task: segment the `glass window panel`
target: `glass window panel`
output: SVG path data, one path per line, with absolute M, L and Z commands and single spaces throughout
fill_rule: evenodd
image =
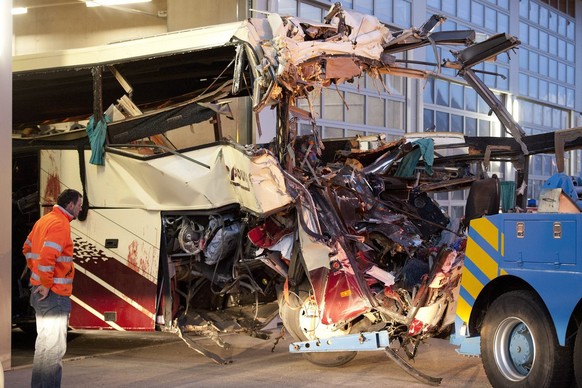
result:
M 532 77 L 530 76 L 528 81 L 528 94 L 529 96 L 534 98 L 538 98 L 538 80 L 536 77 Z
M 529 26 L 529 44 L 532 46 L 537 48 L 539 43 L 538 42 L 538 29 L 532 26 Z
M 533 107 L 533 115 L 532 120 L 533 124 L 540 125 L 542 125 L 543 122 L 542 105 L 538 104 L 534 104 Z
M 308 135 L 312 134 L 312 130 L 313 126 L 311 124 L 307 124 L 303 123 L 304 124 L 300 124 L 299 129 L 299 134 L 302 135 Z M 316 131 L 317 129 L 318 133 L 322 133 L 322 127 L 320 126 L 316 126 Z
M 531 0 L 529 7 L 529 15 L 528 19 L 533 22 L 537 24 L 539 20 L 539 7 L 537 3 L 532 1 Z
M 564 59 L 566 59 L 566 42 L 562 39 L 558 39 L 558 54 L 559 58 Z
M 495 74 L 497 69 L 495 65 L 490 63 L 485 63 L 484 66 L 484 70 L 488 73 L 492 73 L 490 74 L 484 74 L 484 81 L 490 88 L 494 88 L 495 86 L 496 76 L 493 74 Z
M 498 13 L 497 14 L 497 32 L 508 32 L 509 30 L 509 16 L 506 14 L 500 12 Z
M 553 83 L 554 82 L 549 82 L 548 87 L 549 85 L 549 101 L 553 103 L 557 103 L 558 96 L 557 95 L 557 84 Z
M 497 2 L 498 6 L 507 10 L 509 9 L 509 0 L 497 0 Z
M 344 105 L 341 97 L 339 96 L 343 93 L 340 90 L 339 94 L 336 90 L 328 89 L 324 89 L 322 94 L 324 103 L 323 118 L 329 120 L 344 121 L 344 116 L 343 112 L 344 110 Z
M 565 37 L 567 33 L 566 32 L 566 20 L 563 16 L 559 16 L 558 19 L 558 33 L 563 36 Z
M 520 16 L 524 18 L 528 18 L 529 16 L 529 0 L 521 0 L 523 1 L 519 1 L 519 12 Z
M 485 7 L 485 28 L 495 31 L 496 31 L 497 25 L 497 13 L 494 9 L 487 7 Z
M 492 121 L 491 124 L 491 136 L 498 137 L 502 136 L 501 135 L 501 127 L 499 122 L 497 121 Z
M 325 127 L 324 133 L 323 136 L 325 138 L 341 138 L 345 137 L 343 128 L 329 127 Z
M 297 0 L 279 0 L 278 3 L 278 13 L 282 15 L 286 15 L 297 16 Z
M 345 132 L 346 133 L 345 136 L 348 137 L 365 136 L 367 132 L 360 130 L 346 129 Z
M 478 123 L 478 136 L 489 136 L 491 135 L 490 130 L 490 122 L 486 120 L 479 120 Z
M 552 59 L 550 59 L 549 62 L 549 74 L 550 78 L 552 78 L 556 79 L 558 76 L 558 63 L 556 60 Z
M 481 26 L 485 25 L 484 24 L 484 6 L 481 4 L 476 2 L 472 2 L 471 13 L 471 21 L 475 24 Z
M 475 90 L 467 87 L 465 89 L 465 109 L 469 111 L 476 112 L 477 110 L 477 100 L 478 96 Z
M 394 21 L 397 25 L 404 26 L 407 28 L 411 25 L 411 5 L 409 2 L 402 0 L 394 0 Z
M 452 83 L 451 86 L 451 107 L 454 108 L 459 109 L 463 109 L 464 107 L 464 89 L 465 89 L 463 85 Z
M 572 108 L 574 107 L 575 99 L 575 94 L 573 89 L 568 88 L 566 91 L 566 106 Z
M 520 101 L 520 112 L 519 110 L 520 121 L 525 122 L 531 122 L 531 117 L 533 110 L 533 109 L 530 102 L 525 101 Z
M 451 132 L 453 132 L 464 133 L 463 122 L 464 122 L 463 117 L 464 116 L 459 115 L 451 114 L 451 129 L 450 127 Z
M 447 132 L 450 130 L 449 125 L 449 114 L 445 112 L 436 111 L 436 131 L 441 132 Z
M 566 105 L 566 88 L 563 86 L 558 86 L 558 104 L 562 105 Z
M 305 3 L 300 3 L 299 6 L 299 16 L 302 18 L 313 21 L 320 22 L 322 21 L 322 9 Z
M 470 19 L 471 1 L 466 1 L 460 0 L 462 1 L 458 1 L 457 8 L 457 14 L 460 19 L 469 21 Z
M 549 22 L 548 20 L 548 26 L 551 31 L 557 32 L 558 30 L 557 26 L 558 24 L 558 16 L 555 12 L 551 12 L 550 10 Z
M 423 99 L 425 103 L 434 104 L 434 80 L 433 78 L 429 78 L 426 83 L 424 90 L 423 97 Z
M 552 35 L 550 35 L 549 38 L 549 52 L 550 54 L 557 55 L 558 50 L 558 46 L 557 37 Z
M 560 117 L 561 119 L 561 112 L 557 109 L 552 109 L 552 125 L 554 129 L 558 129 L 562 127 Z
M 450 219 L 461 219 L 464 215 L 464 207 L 462 206 L 451 206 L 451 210 L 449 215 Z
M 533 164 L 533 174 L 538 175 L 542 175 L 542 155 L 536 155 L 532 158 L 534 159 Z
M 528 36 L 529 32 L 529 28 L 527 24 L 522 22 L 520 22 L 519 27 L 520 27 L 519 32 L 519 38 L 522 42 L 524 44 L 528 44 L 529 41 Z
M 562 111 L 561 114 L 562 118 L 561 123 L 561 125 L 559 129 L 562 129 L 567 127 L 569 118 L 569 113 L 565 111 Z
M 434 111 L 429 109 L 424 109 L 423 114 L 423 127 L 425 131 L 427 130 L 431 130 L 435 124 L 434 123 Z
M 498 68 L 498 72 L 506 78 L 498 77 L 497 78 L 497 87 L 504 90 L 509 90 L 509 69 L 505 68 Z
M 438 201 L 436 202 L 443 201 L 447 201 L 449 200 L 448 196 L 448 192 L 437 192 L 439 193 L 435 193 L 435 199 Z M 446 209 L 445 207 L 445 211 L 449 211 Z
M 427 6 L 435 9 L 439 9 L 440 11 L 441 5 L 441 1 L 439 0 L 427 0 Z
M 393 21 L 393 1 L 391 0 L 385 0 L 381 1 L 376 1 L 375 4 L 376 9 L 375 14 L 380 20 L 391 22 Z
M 373 12 L 373 0 L 353 0 L 355 1 L 353 9 L 363 13 L 370 14 L 374 13 Z
M 368 96 L 367 99 L 367 124 L 373 126 L 385 127 L 385 100 L 380 98 Z
M 574 40 L 575 36 L 575 23 L 571 22 L 572 21 L 567 21 L 567 37 L 572 40 Z
M 539 57 L 538 53 L 532 51 L 532 52 L 529 53 L 529 69 L 530 71 L 538 73 L 539 71 Z
M 442 25 L 442 31 L 452 31 L 457 29 L 457 23 L 453 21 L 448 21 Z
M 569 43 L 568 42 L 566 51 L 567 51 L 566 55 L 566 59 L 571 62 L 574 62 L 575 60 L 575 46 L 572 44 Z
M 405 106 L 403 102 L 395 101 L 388 100 L 388 109 L 387 113 L 388 123 L 388 127 L 394 129 L 404 130 L 404 125 L 405 113 L 404 108 Z
M 384 81 L 390 93 L 390 94 L 403 96 L 404 94 L 404 78 L 396 76 L 387 75 Z
M 465 194 L 464 196 L 465 191 L 463 190 L 456 190 L 452 192 L 451 193 L 452 200 L 464 200 L 465 198 Z
M 547 52 L 548 50 L 548 35 L 547 33 L 543 31 L 539 31 L 539 49 L 542 51 Z
M 441 7 L 442 11 L 450 15 L 455 16 L 456 16 L 456 1 L 454 0 L 446 0 L 441 4 L 442 8 Z
M 549 72 L 549 63 L 548 58 L 544 55 L 540 55 L 539 58 L 539 73 L 543 75 L 548 76 Z
M 547 28 L 548 28 L 548 23 L 549 15 L 548 10 L 546 7 L 540 6 L 539 24 L 544 27 Z
M 552 119 L 552 111 L 551 107 L 545 106 L 543 108 L 543 125 L 547 127 L 551 127 Z
M 465 134 L 468 136 L 477 136 L 477 120 L 476 118 L 472 118 L 466 117 L 465 120 Z
M 553 171 L 553 168 L 552 157 L 548 156 L 549 155 L 544 155 L 543 158 L 543 169 L 542 171 L 544 175 L 552 175 Z
M 564 63 L 560 62 L 558 64 L 558 80 L 565 83 L 566 82 L 567 74 L 566 66 Z
M 480 97 L 478 97 L 478 111 L 479 113 L 488 114 L 490 110 L 490 108 L 484 100 Z
M 539 98 L 542 100 L 547 101 L 548 99 L 548 82 L 540 79 L 539 82 Z
M 522 69 L 527 70 L 529 67 L 529 50 L 525 49 L 520 49 L 519 52 L 519 59 L 520 69 Z
M 436 80 L 436 104 L 444 106 L 449 106 L 449 83 L 445 81 L 441 80 Z
M 364 95 L 358 94 L 356 93 L 346 92 L 345 95 L 347 106 L 345 114 L 346 116 L 346 121 L 350 123 L 360 124 L 364 124 Z

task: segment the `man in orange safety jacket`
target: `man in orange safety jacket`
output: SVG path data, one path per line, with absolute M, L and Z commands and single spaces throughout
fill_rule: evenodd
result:
M 27 261 L 27 265 L 31 272 L 30 280 L 31 286 L 31 293 L 30 304 L 35 310 L 37 330 L 32 376 L 32 387 L 60 387 L 62 374 L 62 358 L 66 351 L 66 339 L 69 315 L 71 308 L 70 296 L 72 292 L 74 272 L 73 253 L 73 245 L 70 222 L 78 216 L 82 205 L 82 196 L 77 190 L 67 189 L 60 194 L 52 211 L 42 217 L 35 223 L 24 244 L 23 251 Z

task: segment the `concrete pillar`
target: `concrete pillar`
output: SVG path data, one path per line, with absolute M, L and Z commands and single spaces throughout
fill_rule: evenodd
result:
M 11 275 L 12 271 L 11 254 L 11 230 L 12 220 L 11 211 L 12 205 L 11 184 L 6 183 L 12 181 L 12 165 L 11 161 L 12 149 L 11 141 L 12 103 L 12 17 L 11 13 L 12 1 L 1 1 L 0 6 L 0 160 L 1 178 L 3 183 L 0 187 L 0 234 L 0 360 L 3 370 L 11 369 Z M 4 384 L 0 376 L 0 386 Z

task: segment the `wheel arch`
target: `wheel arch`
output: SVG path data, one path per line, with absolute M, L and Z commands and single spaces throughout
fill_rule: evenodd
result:
M 481 328 L 487 311 L 493 302 L 502 295 L 508 292 L 520 290 L 526 290 L 535 293 L 546 310 L 547 308 L 541 297 L 529 283 L 518 277 L 510 275 L 498 277 L 489 282 L 480 292 L 472 308 L 469 321 L 469 332 L 473 335 L 480 335 Z

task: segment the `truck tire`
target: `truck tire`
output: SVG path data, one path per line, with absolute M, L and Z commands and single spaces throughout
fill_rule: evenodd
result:
M 578 387 L 582 388 L 582 326 L 580 326 L 577 333 L 574 348 L 574 370 L 575 378 Z
M 290 291 L 289 300 L 286 301 L 281 291 L 278 299 L 279 303 L 279 313 L 283 324 L 288 333 L 292 336 L 295 341 L 304 341 L 329 338 L 335 336 L 344 335 L 349 334 L 350 327 L 340 330 L 332 330 L 331 325 L 325 325 L 321 322 L 317 313 L 318 310 L 311 292 L 311 286 L 308 279 L 299 286 L 295 292 Z M 354 359 L 357 354 L 355 351 L 347 351 L 343 352 L 324 352 L 302 353 L 303 357 L 312 363 L 320 366 L 329 367 L 335 367 L 343 365 Z
M 519 290 L 506 293 L 493 302 L 486 314 L 481 331 L 481 352 L 483 365 L 487 376 L 493 387 L 530 387 L 534 388 L 551 387 L 567 387 L 571 381 L 572 357 L 569 349 L 558 345 L 555 329 L 548 313 L 537 296 L 533 292 Z

